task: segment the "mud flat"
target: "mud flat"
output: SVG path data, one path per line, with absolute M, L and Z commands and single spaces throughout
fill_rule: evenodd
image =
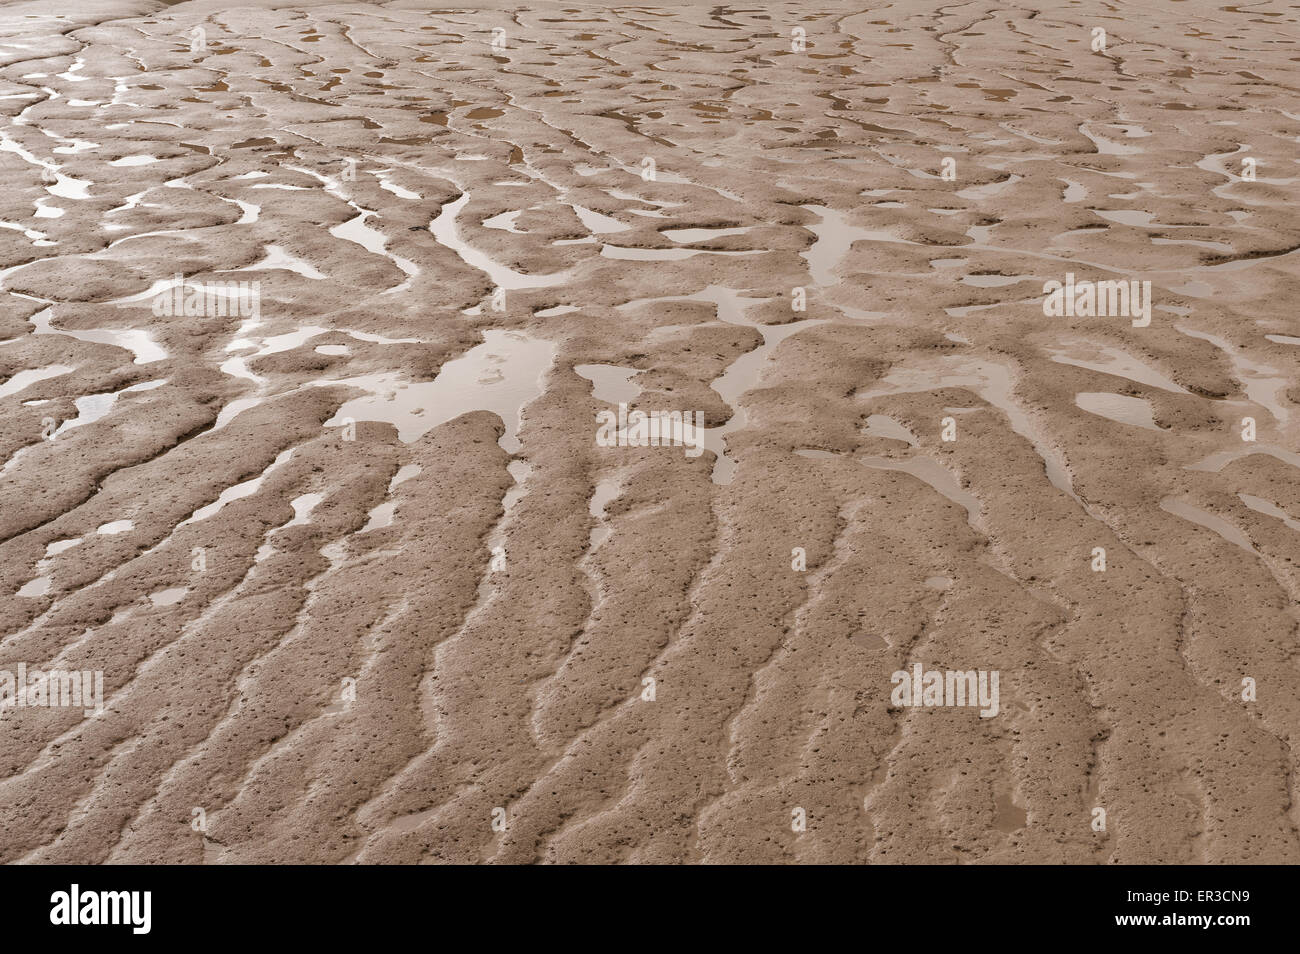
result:
M 1280 4 L 1051 2 L 1035 13 L 994 3 L 689 5 L 163 3 L 114 0 L 51 16 L 48 3 L 0 4 L 0 516 L 0 854 L 4 862 L 913 862 L 1163 863 L 1300 861 L 1296 742 L 1300 737 L 1300 320 L 1295 8 Z M 702 454 L 671 433 L 602 446 L 596 416 L 625 404 L 642 413 L 703 413 Z M 894 690 L 915 668 L 973 674 L 1000 691 L 998 706 L 904 704 Z M 102 674 L 102 698 L 76 707 L 6 690 L 18 669 Z M 1049 282 L 1097 291 L 1063 315 L 1043 309 Z

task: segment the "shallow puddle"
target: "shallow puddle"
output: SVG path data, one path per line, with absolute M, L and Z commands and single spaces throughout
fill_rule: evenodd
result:
M 178 528 L 210 518 L 220 512 L 227 504 L 250 496 L 258 491 L 267 476 L 287 462 L 294 452 L 292 447 L 279 454 L 271 464 L 260 474 L 223 490 L 215 501 L 198 509 L 189 517 L 178 525 Z
M 1043 347 L 1051 356 L 1052 361 L 1125 378 L 1134 382 L 1152 386 L 1172 393 L 1183 394 L 1190 393 L 1164 374 L 1115 347 L 1077 338 L 1061 338 L 1058 344 L 1048 344 Z
M 662 249 L 631 247 L 605 244 L 601 250 L 601 255 L 609 259 L 653 262 L 668 261 L 677 261 L 701 255 L 726 256 L 746 256 L 763 254 L 763 250 L 741 251 L 719 251 L 699 249 L 674 248 Z
M 443 205 L 438 216 L 429 223 L 429 231 L 439 243 L 452 250 L 467 264 L 488 274 L 489 278 L 500 288 L 505 290 L 548 287 L 566 282 L 570 275 L 569 271 L 539 275 L 535 275 L 518 272 L 496 262 L 484 253 L 474 248 L 462 239 L 456 224 L 456 217 L 469 201 L 469 192 L 464 192 L 457 199 Z
M 388 239 L 383 233 L 366 225 L 366 218 L 377 213 L 369 210 L 360 210 L 357 216 L 329 229 L 330 234 L 357 244 L 374 254 L 387 258 L 407 276 L 406 280 L 398 285 L 383 291 L 385 295 L 403 291 L 409 286 L 410 280 L 419 274 L 419 267 L 414 263 L 387 250 Z
M 305 493 L 289 501 L 294 512 L 294 517 L 283 526 L 288 527 L 302 525 L 310 524 L 310 515 L 315 508 L 324 498 L 324 494 L 318 493 Z
M 388 174 L 383 172 L 374 173 L 379 181 L 380 187 L 396 195 L 400 198 L 411 200 L 419 200 L 423 198 L 420 194 L 397 184 L 393 182 L 388 178 Z
M 1181 325 L 1175 325 L 1175 330 L 1185 335 L 1206 341 L 1214 345 L 1232 364 L 1235 376 L 1249 400 L 1264 408 L 1281 424 L 1285 425 L 1290 417 L 1290 410 L 1285 404 L 1283 394 L 1294 383 L 1277 369 L 1245 357 L 1238 348 L 1234 348 L 1225 338 Z
M 981 508 L 980 503 L 973 493 L 964 489 L 956 477 L 939 463 L 924 455 L 918 455 L 909 458 L 895 459 L 876 456 L 863 456 L 855 458 L 859 464 L 876 469 L 898 471 L 908 474 L 922 481 L 946 498 L 967 510 L 969 524 L 978 530 Z
M 1185 501 L 1170 497 L 1162 500 L 1160 505 L 1163 510 L 1210 530 L 1226 541 L 1245 550 L 1253 555 L 1258 555 L 1243 532 L 1224 518 L 1194 506 Z
M 19 371 L 0 385 L 0 398 L 5 398 L 18 393 L 35 383 L 69 373 L 76 369 L 72 366 L 60 365 L 51 365 L 44 368 Z
M 45 595 L 49 592 L 52 582 L 52 578 L 48 576 L 43 576 L 34 579 L 23 585 L 17 592 L 17 596 L 25 598 L 38 598 Z
M 499 415 L 507 429 L 498 443 L 511 454 L 520 447 L 517 435 L 524 407 L 542 393 L 543 379 L 551 365 L 557 348 L 551 343 L 516 332 L 491 329 L 484 332 L 484 342 L 445 364 L 432 382 L 411 383 L 395 373 L 383 373 L 338 381 L 317 381 L 318 385 L 351 385 L 371 393 L 345 402 L 326 426 L 341 426 L 346 419 L 392 423 L 402 441 L 408 444 L 437 426 L 471 411 L 486 410 Z
M 166 359 L 168 353 L 152 339 L 148 332 L 141 330 L 94 329 L 80 330 L 67 330 L 57 329 L 52 326 L 52 308 L 46 308 L 33 315 L 30 319 L 35 334 L 56 334 L 91 343 L 114 345 L 132 352 L 135 364 L 146 364 Z
M 1239 492 L 1238 496 L 1250 509 L 1282 521 L 1291 530 L 1300 531 L 1300 520 L 1295 519 L 1275 504 L 1263 498 Z
M 1049 482 L 1077 502 L 1082 503 L 1074 491 L 1064 456 L 1050 443 L 1030 416 L 1015 400 L 1013 394 L 1015 379 L 1011 367 L 1000 363 L 956 355 L 931 364 L 909 367 L 896 366 L 874 387 L 858 395 L 863 399 L 895 394 L 931 391 L 943 388 L 966 388 L 979 395 L 982 399 L 1002 412 L 1014 432 L 1029 441 L 1043 463 Z
M 517 210 L 504 212 L 486 219 L 481 223 L 482 227 L 507 231 L 513 234 L 528 234 L 516 227 L 515 223 L 519 216 L 523 214 L 523 210 Z
M 363 533 L 388 527 L 393 523 L 398 502 L 393 500 L 387 500 L 369 511 L 367 524 L 359 532 Z M 401 466 L 389 483 L 387 493 L 390 497 L 398 486 L 423 472 L 420 465 L 411 464 Z
M 849 224 L 845 213 L 823 206 L 804 204 L 803 208 L 819 216 L 819 222 L 803 226 L 814 233 L 816 239 L 813 245 L 799 254 L 807 261 L 814 284 L 824 288 L 838 284 L 837 266 L 841 264 L 855 241 L 869 240 L 911 244 L 885 231 L 858 227 Z
M 1264 444 L 1243 444 L 1242 446 L 1216 452 L 1194 464 L 1188 465 L 1185 469 L 1199 471 L 1218 473 L 1228 464 L 1245 457 L 1257 454 L 1266 454 L 1300 469 L 1300 454 L 1283 448 Z
M 1143 399 L 1107 392 L 1079 392 L 1075 398 L 1076 405 L 1087 412 L 1124 424 L 1152 430 L 1159 430 L 1155 423 L 1150 403 Z
M 589 531 L 589 549 L 594 551 L 612 535 L 612 529 L 604 525 L 607 519 L 606 506 L 621 494 L 621 485 L 618 477 L 608 477 L 598 480 L 589 503 L 589 514 L 599 523 Z
M 621 232 L 630 230 L 631 226 L 626 225 L 612 217 L 578 205 L 571 205 L 584 226 L 593 234 L 604 234 Z
M 147 391 L 161 386 L 166 382 L 159 380 L 133 385 L 116 392 L 109 392 L 82 396 L 75 399 L 77 416 L 64 421 L 51 435 L 50 440 L 56 439 L 68 430 L 93 423 L 105 417 L 111 410 L 121 394 Z
M 806 449 L 796 449 L 795 454 L 802 457 L 819 460 L 838 459 L 845 455 L 817 449 L 804 448 Z
M 788 337 L 811 326 L 824 323 L 824 319 L 807 319 L 780 325 L 762 325 L 745 317 L 746 307 L 768 300 L 763 298 L 749 298 L 730 288 L 712 285 L 693 295 L 653 299 L 636 299 L 618 307 L 627 308 L 657 302 L 687 301 L 708 302 L 716 308 L 718 320 L 755 329 L 762 335 L 764 343 L 738 357 L 711 383 L 712 387 L 732 409 L 732 416 L 721 426 L 704 428 L 703 446 L 717 455 L 711 479 L 716 484 L 728 484 L 733 480 L 736 462 L 726 454 L 725 435 L 744 428 L 747 417 L 739 398 L 746 392 L 758 386 L 771 351 Z M 693 443 L 698 436 L 689 426 L 683 434 L 683 443 Z
M 152 604 L 156 608 L 171 606 L 181 601 L 189 591 L 187 586 L 167 588 L 150 593 L 148 597 Z
M 575 372 L 593 383 L 592 393 L 597 400 L 616 405 L 620 403 L 632 403 L 641 392 L 641 388 L 632 382 L 631 378 L 640 373 L 639 369 L 600 364 L 585 364 L 574 366 Z
M 1002 287 L 1026 281 L 1035 280 L 1034 276 L 1024 275 L 1006 275 L 985 273 L 983 274 L 972 274 L 963 276 L 961 280 L 963 284 L 984 288 L 991 288 Z
M 862 434 L 868 436 L 903 442 L 915 448 L 919 442 L 910 430 L 890 417 L 880 414 L 871 414 L 867 420 Z
M 1079 125 L 1079 131 L 1094 144 L 1098 153 L 1102 155 L 1127 156 L 1135 155 L 1143 152 L 1141 147 L 1124 144 L 1115 140 L 1104 137 L 1089 130 L 1087 122 Z M 1103 124 L 1109 126 L 1113 124 Z
M 1062 199 L 1064 203 L 1073 203 L 1081 201 L 1087 196 L 1088 192 L 1087 188 L 1081 184 L 1072 180 L 1066 179 L 1061 180 L 1067 187 L 1064 191 Z
M 321 280 L 327 277 L 309 263 L 293 255 L 279 245 L 271 244 L 265 247 L 266 257 L 256 264 L 245 267 L 242 271 L 281 269 L 287 270 L 311 279 Z
M 969 187 L 956 192 L 955 195 L 964 199 L 977 201 L 995 196 L 999 194 L 1022 179 L 1021 175 L 1013 174 L 1006 179 L 982 185 Z
M 728 236 L 744 234 L 750 231 L 749 227 L 737 227 L 735 228 L 677 228 L 661 230 L 661 233 L 673 241 L 685 244 L 695 243 Z

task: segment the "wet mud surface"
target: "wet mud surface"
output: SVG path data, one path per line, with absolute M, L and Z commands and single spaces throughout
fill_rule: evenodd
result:
M 8 862 L 914 862 L 1164 863 L 1300 861 L 1295 793 L 1300 722 L 1300 382 L 1297 11 L 1284 4 L 1050 2 L 1041 10 L 977 3 L 616 7 L 555 3 L 475 9 L 382 5 L 83 4 L 60 18 L 34 2 L 0 5 L 0 543 L 0 667 L 103 671 L 103 709 L 0 707 L 0 860 Z M 891 704 L 891 674 L 913 667 L 1000 672 L 1000 712 Z M 601 446 L 596 415 L 620 406 L 702 414 L 697 457 L 678 447 Z M 1150 319 L 1045 315 L 1044 282 L 1149 281 Z M 197 314 L 166 313 L 192 289 L 256 282 L 256 309 L 208 295 Z

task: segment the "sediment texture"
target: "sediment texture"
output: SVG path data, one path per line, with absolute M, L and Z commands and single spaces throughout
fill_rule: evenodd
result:
M 1 7 L 0 394 L 0 666 L 103 670 L 105 710 L 10 708 L 0 722 L 0 859 L 9 862 L 1296 862 L 1300 505 L 1296 9 L 1281 3 L 825 3 L 746 7 L 538 5 L 433 10 L 407 5 L 78 4 L 58 18 L 43 3 Z M 1001 711 L 891 706 L 891 674 L 914 665 L 1001 673 Z M 710 450 L 598 446 L 596 414 L 619 404 L 704 413 Z M 1150 281 L 1152 318 L 1045 316 L 1044 282 Z M 260 282 L 258 315 L 156 314 L 177 274 L 191 283 Z

